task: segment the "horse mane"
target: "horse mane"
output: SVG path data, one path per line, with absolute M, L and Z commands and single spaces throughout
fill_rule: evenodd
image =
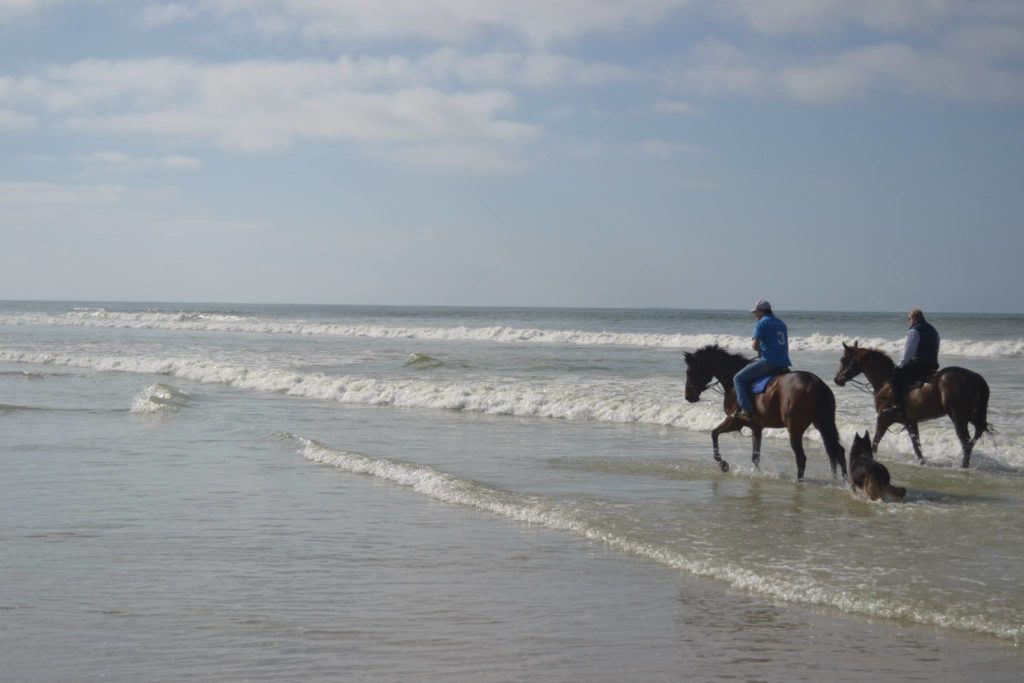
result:
M 880 349 L 866 347 L 862 347 L 858 349 L 860 351 L 859 356 L 860 361 L 862 362 L 866 359 L 876 359 L 891 368 L 895 367 L 895 363 L 889 355 Z
M 702 362 L 712 358 L 718 358 L 725 357 L 737 361 L 748 362 L 748 360 L 744 355 L 732 353 L 723 348 L 716 343 L 712 343 L 704 346 L 691 353 L 685 353 L 686 364 L 690 365 L 692 361 Z

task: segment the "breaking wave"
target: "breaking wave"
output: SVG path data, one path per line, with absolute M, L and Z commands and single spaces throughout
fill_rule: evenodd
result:
M 708 433 L 723 419 L 720 404 L 712 398 L 692 405 L 684 402 L 679 380 L 575 380 L 517 381 L 505 378 L 446 380 L 423 378 L 386 378 L 329 374 L 235 364 L 206 358 L 126 356 L 39 353 L 0 349 L 0 360 L 168 376 L 201 383 L 219 384 L 246 390 L 345 403 L 404 408 L 438 409 L 501 416 L 548 418 L 583 421 L 669 426 Z M 944 427 L 928 432 L 926 438 L 929 460 L 956 463 L 960 451 L 953 429 Z M 1000 437 L 1001 452 L 993 456 L 993 466 L 1017 470 L 1024 469 L 1024 436 L 1016 429 Z M 846 439 L 873 417 L 873 412 L 851 413 L 837 412 L 838 427 Z M 912 458 L 908 439 L 890 435 L 886 443 Z M 137 398 L 145 406 L 159 406 L 161 388 Z M 767 438 L 788 439 L 784 430 L 766 430 Z M 808 440 L 821 440 L 813 428 L 805 435 Z M 857 406 L 864 411 L 871 410 L 867 402 L 860 401 Z
M 132 414 L 157 415 L 176 412 L 189 403 L 192 397 L 189 393 L 165 384 L 156 383 L 147 387 L 134 398 L 131 409 Z
M 507 491 L 447 473 L 428 466 L 337 450 L 306 437 L 286 435 L 302 443 L 301 455 L 308 460 L 349 472 L 371 476 L 411 489 L 417 493 L 445 503 L 473 508 L 530 525 L 564 532 L 701 577 L 715 579 L 730 586 L 791 603 L 830 607 L 849 613 L 878 618 L 899 619 L 927 625 L 967 630 L 1019 642 L 1024 634 L 1024 626 L 990 619 L 958 606 L 947 607 L 946 611 L 906 598 L 880 596 L 877 590 L 849 590 L 824 584 L 811 574 L 773 573 L 768 569 L 753 569 L 728 561 L 702 556 L 699 549 L 681 549 L 632 537 L 626 525 L 603 519 L 601 513 L 581 507 L 578 502 L 564 503 L 544 497 Z
M 443 366 L 444 362 L 427 354 L 414 353 L 409 356 L 405 363 L 403 363 L 403 367 L 409 367 L 422 370 L 427 369 L 431 369 Z
M 117 312 L 104 309 L 76 309 L 61 315 L 26 313 L 0 316 L 0 325 L 45 326 L 70 326 L 324 336 L 364 338 L 494 342 L 499 343 L 539 343 L 588 346 L 600 345 L 676 349 L 691 349 L 715 343 L 734 351 L 749 352 L 749 338 L 744 336 L 715 334 L 666 334 L 524 328 L 502 326 L 476 327 L 463 326 L 437 327 L 370 325 L 352 325 L 193 312 Z M 973 357 L 1024 357 L 1024 340 L 944 340 L 942 346 L 943 354 Z M 835 351 L 845 342 L 853 341 L 846 335 L 814 334 L 790 339 L 792 351 Z M 861 345 L 876 347 L 896 356 L 902 348 L 903 340 L 869 339 L 860 338 Z

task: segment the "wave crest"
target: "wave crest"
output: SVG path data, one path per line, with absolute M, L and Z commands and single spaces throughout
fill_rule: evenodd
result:
M 668 334 L 522 328 L 503 326 L 479 327 L 419 327 L 376 325 L 351 325 L 265 318 L 197 312 L 117 312 L 104 309 L 75 309 L 61 315 L 25 313 L 0 316 L 0 325 L 108 327 L 135 329 L 152 329 L 369 338 L 555 344 L 589 346 L 616 346 L 679 349 L 691 349 L 710 344 L 717 344 L 734 351 L 745 352 L 749 351 L 749 337 L 721 334 Z M 944 354 L 979 357 L 1024 357 L 1024 339 L 1008 340 L 944 340 L 941 345 Z M 854 340 L 848 335 L 813 334 L 789 339 L 793 351 L 840 351 L 842 343 Z M 861 345 L 876 347 L 896 356 L 902 348 L 903 340 L 889 340 L 878 338 L 859 338 Z
M 131 409 L 132 414 L 158 415 L 176 412 L 189 403 L 192 397 L 189 393 L 171 386 L 159 383 L 155 383 L 147 387 L 134 398 Z

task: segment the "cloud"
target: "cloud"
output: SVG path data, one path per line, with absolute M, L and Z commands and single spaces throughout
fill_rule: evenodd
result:
M 103 184 L 73 185 L 45 182 L 0 182 L 0 229 L 15 230 L 84 231 L 115 229 L 134 229 L 141 225 L 150 225 L 152 217 L 164 214 L 155 208 L 176 194 L 172 188 L 131 188 L 123 185 Z
M 230 151 L 259 152 L 286 148 L 300 141 L 328 140 L 369 143 L 404 142 L 414 144 L 433 141 L 512 143 L 528 140 L 538 132 L 532 125 L 499 119 L 498 112 L 514 104 L 514 98 L 506 92 L 492 91 L 452 95 L 430 88 L 412 88 L 383 93 L 337 92 L 316 92 L 286 103 L 267 92 L 265 98 L 256 96 L 231 100 L 220 97 L 203 97 L 171 107 L 147 108 L 116 114 L 90 113 L 68 119 L 67 125 L 76 130 L 114 134 L 130 133 L 191 139 L 209 140 Z
M 688 91 L 707 97 L 726 95 L 745 95 L 750 96 L 770 94 L 773 90 L 770 74 L 762 64 L 738 48 L 715 38 L 710 38 L 697 44 L 686 57 L 667 69 L 666 83 L 669 87 Z
M 709 39 L 696 46 L 686 58 L 667 70 L 665 80 L 669 87 L 707 97 L 724 96 L 784 97 L 812 103 L 831 102 L 864 97 L 876 92 L 895 92 L 985 103 L 1024 103 L 1024 73 L 937 49 L 921 49 L 895 42 L 867 46 L 804 58 L 776 56 L 771 60 L 752 54 L 718 40 Z
M 161 16 L 167 20 L 192 18 L 197 13 L 230 18 L 232 23 L 270 34 L 289 32 L 316 39 L 385 40 L 414 38 L 448 44 L 479 42 L 495 35 L 509 35 L 536 45 L 576 39 L 590 33 L 651 26 L 690 4 L 691 0 L 497 0 L 482 2 L 471 0 L 390 0 L 383 2 L 364 0 L 195 0 L 191 2 L 158 3 L 158 8 L 166 8 Z M 155 10 L 149 9 L 148 16 L 153 18 Z
M 0 131 L 7 130 L 13 131 L 16 130 L 27 130 L 35 127 L 36 121 L 34 117 L 16 112 L 11 110 L 0 109 Z
M 695 146 L 683 143 L 660 139 L 647 139 L 634 141 L 609 143 L 602 141 L 591 141 L 570 145 L 570 153 L 578 158 L 585 159 L 594 159 L 604 157 L 631 158 L 641 158 L 663 160 L 671 159 L 678 156 L 699 154 L 700 150 Z
M 0 182 L 0 229 L 31 232 L 36 235 L 41 230 L 53 233 L 77 232 L 137 234 L 141 231 L 156 232 L 174 231 L 247 230 L 259 227 L 260 223 L 210 217 L 194 206 L 184 204 L 178 191 L 171 187 L 132 187 L 114 184 L 65 184 L 46 182 Z
M 932 50 L 918 50 L 902 44 L 885 44 L 847 51 L 814 65 L 790 67 L 780 70 L 776 76 L 784 92 L 798 99 L 808 101 L 830 101 L 860 97 L 871 91 L 893 91 L 962 100 L 998 103 L 1024 103 L 1024 74 L 968 60 L 963 60 Z
M 22 210 L 47 207 L 55 211 L 72 210 L 83 207 L 113 206 L 122 204 L 127 196 L 133 193 L 131 189 L 123 186 L 111 185 L 72 186 L 41 182 L 0 182 L 0 204 L 6 209 L 3 213 L 8 214 Z
M 651 105 L 651 110 L 655 113 L 688 115 L 698 112 L 699 108 L 689 102 L 674 100 L 660 100 Z
M 621 65 L 604 62 L 588 62 L 546 52 L 523 53 L 503 52 L 493 52 L 480 55 L 469 55 L 454 49 L 441 49 L 425 57 L 422 61 L 422 67 L 438 80 L 455 80 L 468 85 L 498 85 L 534 88 L 547 88 L 570 85 L 598 85 L 607 83 L 633 81 L 639 78 L 632 70 Z
M 196 170 L 202 167 L 202 162 L 194 157 L 178 155 L 170 155 L 159 157 L 132 157 L 122 152 L 116 151 L 103 151 L 75 157 L 76 161 L 86 166 L 131 172 L 155 169 L 178 170 Z
M 1024 19 L 1024 9 L 1017 0 L 776 0 L 767 3 L 761 0 L 718 0 L 717 9 L 724 14 L 739 18 L 756 31 L 771 35 L 835 32 L 847 28 L 861 27 L 884 33 L 903 32 L 927 34 L 950 24 L 987 20 L 1006 21 Z
M 342 58 L 335 61 L 300 60 L 284 62 L 248 61 L 208 66 L 185 60 L 163 59 L 111 61 L 87 60 L 64 67 L 52 67 L 37 76 L 0 81 L 0 105 L 37 111 L 59 126 L 90 133 L 151 136 L 167 140 L 208 142 L 228 150 L 255 152 L 283 149 L 304 141 L 336 141 L 353 143 L 467 148 L 480 146 L 482 160 L 503 146 L 512 151 L 540 135 L 538 126 L 508 117 L 518 102 L 510 92 L 496 87 L 464 91 L 417 83 L 438 78 L 437 72 L 456 75 L 464 62 L 448 54 L 432 61 L 414 62 L 403 58 L 367 59 Z M 570 67 L 566 62 L 555 60 L 564 75 Z M 508 68 L 494 77 L 508 77 Z
M 455 171 L 474 171 L 492 173 L 506 173 L 522 171 L 530 165 L 526 162 L 511 155 L 506 149 L 454 144 L 437 144 L 435 145 L 407 145 L 390 150 L 386 149 L 377 152 L 381 156 L 406 166 Z
M 175 2 L 171 3 L 161 3 L 144 6 L 141 11 L 140 18 L 145 27 L 152 28 L 161 27 L 177 23 L 181 23 L 197 19 L 201 16 L 202 12 L 198 5 Z
M 1019 59 L 1024 57 L 1024 26 L 1000 25 L 973 25 L 953 30 L 943 38 L 942 43 L 948 53 L 977 61 L 995 61 Z
M 46 9 L 70 1 L 68 0 L 0 0 L 0 17 L 16 17 L 36 14 Z

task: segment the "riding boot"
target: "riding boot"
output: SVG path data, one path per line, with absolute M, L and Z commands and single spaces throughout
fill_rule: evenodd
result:
M 883 410 L 883 414 L 886 414 L 894 418 L 898 418 L 904 414 L 904 408 L 902 400 L 894 398 L 888 407 Z

